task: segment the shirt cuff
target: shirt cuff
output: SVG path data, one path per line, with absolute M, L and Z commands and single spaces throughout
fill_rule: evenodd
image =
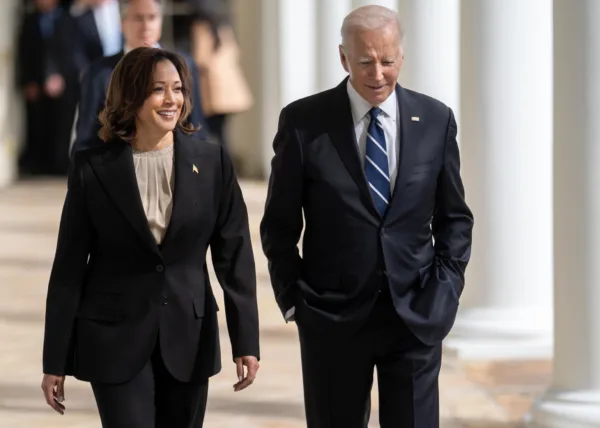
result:
M 284 317 L 286 322 L 293 321 L 294 321 L 295 307 L 296 306 L 292 306 L 285 314 Z

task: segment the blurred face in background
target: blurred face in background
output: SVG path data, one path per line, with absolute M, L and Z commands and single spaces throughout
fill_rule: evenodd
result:
M 35 2 L 35 6 L 37 10 L 43 13 L 46 12 L 53 10 L 58 4 L 60 0 L 36 0 Z
M 162 30 L 162 10 L 157 0 L 130 0 L 123 12 L 122 19 L 122 29 L 126 47 L 130 49 L 146 46 L 154 46 L 160 41 Z

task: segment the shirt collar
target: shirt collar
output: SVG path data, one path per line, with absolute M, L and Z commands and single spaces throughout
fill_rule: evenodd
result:
M 126 45 L 125 45 L 123 50 L 125 55 L 126 54 L 133 50 L 133 49 Z M 150 47 L 157 48 L 161 48 L 160 42 L 155 44 L 154 44 Z
M 350 101 L 351 108 L 354 124 L 356 124 L 362 120 L 366 114 L 370 111 L 373 106 L 368 102 L 355 90 L 348 78 L 347 85 L 347 90 Z M 382 110 L 385 115 L 395 122 L 397 117 L 397 111 L 398 107 L 397 102 L 396 91 L 394 90 L 386 100 L 378 106 Z

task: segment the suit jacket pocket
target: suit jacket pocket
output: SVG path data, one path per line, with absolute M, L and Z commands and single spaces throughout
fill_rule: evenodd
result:
M 122 296 L 118 293 L 100 293 L 87 295 L 82 301 L 77 314 L 77 318 L 84 319 L 113 322 L 121 321 L 124 317 Z
M 433 266 L 433 262 L 430 262 L 425 266 L 419 269 L 419 284 L 421 288 L 425 288 L 431 276 L 431 271 Z

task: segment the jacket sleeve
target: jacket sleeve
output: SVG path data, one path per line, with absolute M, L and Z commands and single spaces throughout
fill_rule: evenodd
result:
M 220 284 L 224 292 L 225 309 L 228 328 L 234 358 L 244 356 L 254 356 L 260 359 L 259 338 L 259 324 L 256 289 L 256 275 L 254 257 L 250 235 L 247 208 L 229 156 L 224 148 L 220 146 L 222 167 L 222 181 L 218 205 L 218 217 L 210 242 L 211 253 L 214 269 Z
M 436 275 L 430 279 L 454 288 L 459 296 L 464 286 L 464 275 L 470 256 L 474 218 L 466 203 L 464 189 L 460 174 L 460 162 L 458 146 L 456 141 L 457 131 L 457 125 L 453 114 L 450 109 L 446 136 L 443 166 L 438 178 L 438 183 L 435 209 L 432 224 L 432 229 L 435 241 L 436 259 Z
M 77 155 L 71 165 L 68 181 L 68 187 L 60 222 L 57 245 L 48 287 L 46 303 L 44 342 L 43 347 L 43 373 L 60 376 L 69 374 L 68 364 L 73 340 L 73 331 L 76 313 L 78 309 L 93 236 L 93 230 L 86 206 L 83 173 L 84 160 Z
M 289 112 L 284 108 L 280 115 L 278 130 L 273 143 L 274 155 L 271 165 L 271 173 L 264 215 L 261 223 L 260 230 L 263 250 L 268 260 L 271 280 L 276 300 L 284 317 L 289 310 L 294 307 L 297 290 L 297 282 L 300 278 L 302 260 L 299 252 L 298 245 L 304 224 L 303 219 L 302 207 L 304 172 L 302 148 L 297 131 L 289 119 Z

